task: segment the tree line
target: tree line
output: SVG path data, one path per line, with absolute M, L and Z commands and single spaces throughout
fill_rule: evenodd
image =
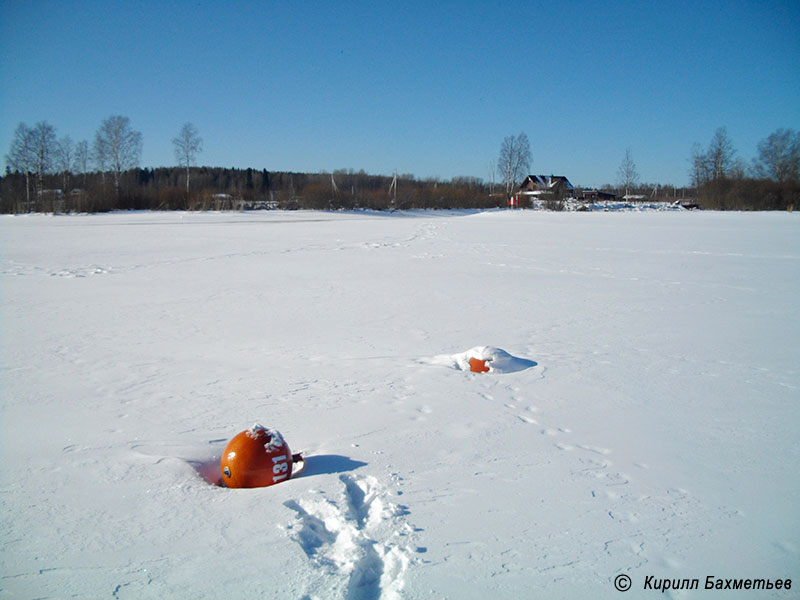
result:
M 719 127 L 705 150 L 698 142 L 692 147 L 690 174 L 693 186 L 697 189 L 698 203 L 705 208 L 719 210 L 792 210 L 794 206 L 800 206 L 800 132 L 784 128 L 775 131 L 757 145 L 757 154 L 750 164 L 740 158 L 724 127 Z
M 756 157 L 749 164 L 738 156 L 725 127 L 720 127 L 715 132 L 707 147 L 703 148 L 699 143 L 695 143 L 691 150 L 689 174 L 696 204 L 703 208 L 719 210 L 792 210 L 795 205 L 800 206 L 800 134 L 791 129 L 778 129 L 758 144 Z M 631 152 L 628 148 L 619 167 L 617 175 L 617 190 L 625 190 L 625 197 L 645 195 L 652 184 L 641 185 Z
M 446 181 L 435 179 L 418 180 L 410 173 L 391 177 L 347 170 L 315 174 L 247 169 L 195 166 L 203 143 L 194 124 L 184 123 L 173 141 L 177 167 L 139 168 L 142 138 L 125 116 L 112 116 L 102 122 L 91 144 L 85 140 L 76 143 L 68 136 L 58 138 L 55 128 L 45 120 L 30 127 L 21 122 L 16 129 L 6 161 L 6 173 L 0 179 L 0 213 L 40 212 L 100 212 L 114 210 L 223 210 L 257 208 L 300 209 L 352 209 L 489 208 L 502 205 L 502 199 L 492 197 L 481 180 L 473 177 L 457 177 Z
M 0 179 L 0 212 L 97 212 L 113 210 L 223 210 L 257 208 L 300 209 L 349 209 L 488 208 L 504 206 L 526 176 L 531 173 L 532 151 L 526 133 L 504 138 L 497 160 L 489 163 L 489 182 L 475 177 L 457 177 L 446 181 L 433 178 L 419 180 L 410 174 L 383 176 L 350 169 L 323 173 L 274 172 L 263 170 L 195 166 L 203 144 L 195 125 L 186 122 L 172 141 L 177 166 L 160 168 L 139 168 L 143 137 L 125 116 L 116 115 L 103 120 L 91 143 L 85 139 L 76 143 L 68 136 L 58 137 L 55 128 L 44 120 L 30 127 L 20 122 L 6 157 L 6 173 Z M 600 188 L 628 199 L 696 199 L 697 205 L 712 209 L 784 210 L 800 202 L 800 134 L 790 129 L 779 129 L 758 144 L 758 156 L 748 165 L 738 157 L 724 127 L 717 130 L 706 149 L 697 144 L 692 147 L 690 175 L 693 189 L 681 189 L 668 185 L 641 183 L 629 148 L 618 170 L 616 186 L 608 184 Z M 564 205 L 555 201 L 544 206 L 557 209 Z
M 706 148 L 695 142 L 691 150 L 690 169 L 691 189 L 679 188 L 673 185 L 641 182 L 631 151 L 627 148 L 617 171 L 616 185 L 605 184 L 600 189 L 626 201 L 679 201 L 689 205 L 718 210 L 792 210 L 795 205 L 800 206 L 800 133 L 791 129 L 779 128 L 758 144 L 756 157 L 750 164 L 739 158 L 725 127 L 719 127 Z M 497 162 L 492 161 L 489 166 L 492 181 L 498 173 L 508 198 L 515 193 L 523 179 L 531 172 L 532 154 L 528 136 L 523 132 L 515 136 L 507 136 L 502 142 Z M 557 210 L 563 209 L 562 199 L 555 196 L 543 202 L 545 207 Z M 582 190 L 576 189 L 579 198 Z
M 45 186 L 41 193 L 34 190 L 30 200 L 26 200 L 26 176 L 18 172 L 8 173 L 0 179 L 0 213 L 47 212 L 105 212 L 115 210 L 243 210 L 247 209 L 320 210 L 355 209 L 388 210 L 475 208 L 495 208 L 505 204 L 505 199 L 490 196 L 484 184 L 465 177 L 444 181 L 432 179 L 418 180 L 412 175 L 403 175 L 396 178 L 346 170 L 323 173 L 280 172 L 264 170 L 212 167 L 180 167 L 128 169 L 119 173 L 117 189 L 116 179 L 97 172 L 70 175 L 72 180 L 80 182 L 81 187 L 48 188 L 49 183 L 60 185 L 59 175 L 54 174 L 44 177 Z M 191 191 L 186 191 L 186 174 L 191 180 Z

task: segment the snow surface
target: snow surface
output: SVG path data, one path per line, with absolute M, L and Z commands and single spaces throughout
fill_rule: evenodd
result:
M 475 598 L 619 598 L 612 581 L 621 573 L 632 577 L 632 597 L 643 597 L 645 577 L 678 578 L 795 578 L 794 590 L 740 594 L 789 598 L 800 584 L 800 406 L 800 216 L 791 214 L 645 213 L 556 213 L 495 211 L 483 213 L 153 213 L 0 217 L 0 401 L 2 437 L 0 598 Z M 302 476 L 268 488 L 231 490 L 217 486 L 220 454 L 229 439 L 255 421 L 280 431 L 293 451 L 308 455 Z M 475 354 L 492 358 L 489 373 L 469 373 L 467 360 Z M 714 598 L 703 589 L 666 596 Z

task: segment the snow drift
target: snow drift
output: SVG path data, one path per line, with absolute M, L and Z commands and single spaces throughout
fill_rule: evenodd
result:
M 485 361 L 490 373 L 501 374 L 513 373 L 537 366 L 535 361 L 514 356 L 502 349 L 490 346 L 477 346 L 464 352 L 448 355 L 440 355 L 425 359 L 421 359 L 420 363 L 444 366 L 464 371 L 471 371 L 470 358 Z

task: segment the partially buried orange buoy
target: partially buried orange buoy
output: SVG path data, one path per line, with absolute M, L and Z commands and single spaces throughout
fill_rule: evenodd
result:
M 473 372 L 480 373 L 491 371 L 490 369 L 486 364 L 487 361 L 473 357 L 469 359 L 470 370 Z
M 230 488 L 249 488 L 269 486 L 290 478 L 292 474 L 293 457 L 288 445 L 278 431 L 268 429 L 259 424 L 255 424 L 250 429 L 239 433 L 230 440 L 223 453 L 220 464 L 224 484 Z

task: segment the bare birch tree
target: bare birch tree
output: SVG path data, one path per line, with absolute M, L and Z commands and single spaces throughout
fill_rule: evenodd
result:
M 37 189 L 40 196 L 44 189 L 44 175 L 53 169 L 57 143 L 56 138 L 56 129 L 44 120 L 35 124 L 31 132 L 31 138 L 33 143 L 34 159 L 34 165 L 37 178 Z
M 195 161 L 198 155 L 202 150 L 202 139 L 198 136 L 198 132 L 195 126 L 191 123 L 187 122 L 182 127 L 177 137 L 173 139 L 174 150 L 176 159 L 180 167 L 185 167 L 186 171 L 186 193 L 189 194 L 190 182 L 190 168 Z
M 113 174 L 116 193 L 119 198 L 121 175 L 123 171 L 137 167 L 140 159 L 142 144 L 142 134 L 131 129 L 129 118 L 122 116 L 111 116 L 102 122 L 95 136 L 94 147 L 94 155 L 100 169 L 104 173 L 107 166 L 111 168 Z
M 510 198 L 514 191 L 518 182 L 530 169 L 532 158 L 529 141 L 527 135 L 523 132 L 516 136 L 507 136 L 502 142 L 497 166 L 503 176 L 506 189 L 506 195 Z
M 630 149 L 626 149 L 624 158 L 618 169 L 618 182 L 620 186 L 625 189 L 625 196 L 627 197 L 631 188 L 635 187 L 638 183 L 639 177 L 635 164 L 632 158 Z
M 35 156 L 32 132 L 28 126 L 21 122 L 16 128 L 9 152 L 6 156 L 6 161 L 11 168 L 25 175 L 26 189 L 26 210 L 30 210 L 30 176 L 35 168 Z
M 772 179 L 780 182 L 800 180 L 800 132 L 783 128 L 777 130 L 758 144 L 758 156 L 754 161 L 754 171 L 757 176 Z
M 712 138 L 707 154 L 712 179 L 717 180 L 726 177 L 734 165 L 735 157 L 736 152 L 728 135 L 726 127 L 719 127 Z
M 83 178 L 82 188 L 85 192 L 87 176 L 89 166 L 90 154 L 87 140 L 83 140 L 78 142 L 75 148 L 74 165 L 74 170 L 77 174 L 81 174 Z
M 695 143 L 692 147 L 692 155 L 690 160 L 691 164 L 690 174 L 693 187 L 698 190 L 711 179 L 711 175 L 706 152 L 703 151 L 699 143 Z
M 702 151 L 700 145 L 696 143 L 692 146 L 691 168 L 690 172 L 694 186 L 698 189 L 710 182 L 732 176 L 736 178 L 744 175 L 744 163 L 736 159 L 736 152 L 725 127 L 720 127 L 716 131 L 706 151 Z
M 56 148 L 56 163 L 58 170 L 62 173 L 63 193 L 65 194 L 69 193 L 69 180 L 73 165 L 75 150 L 74 144 L 70 136 L 67 135 L 58 140 Z

